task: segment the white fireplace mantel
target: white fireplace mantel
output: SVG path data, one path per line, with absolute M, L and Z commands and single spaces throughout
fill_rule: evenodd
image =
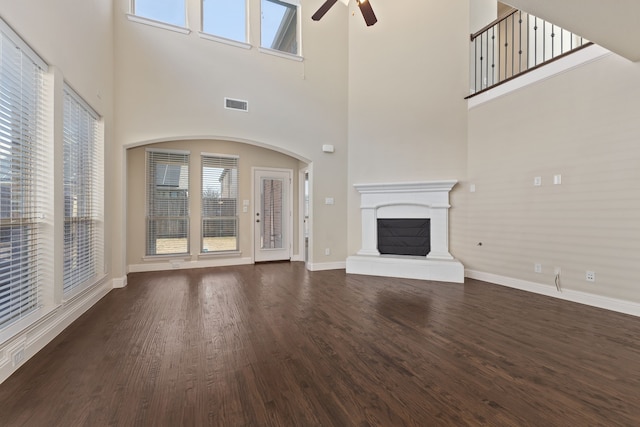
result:
M 441 181 L 388 183 L 376 184 L 354 184 L 361 196 L 362 245 L 357 254 L 347 258 L 347 273 L 457 282 L 464 282 L 464 266 L 449 253 L 448 235 L 449 231 L 448 219 L 449 201 L 449 193 L 456 184 L 457 180 L 445 180 Z M 431 226 L 430 233 L 430 252 L 424 257 L 389 255 L 381 255 L 377 248 L 377 220 L 386 218 L 429 218 Z

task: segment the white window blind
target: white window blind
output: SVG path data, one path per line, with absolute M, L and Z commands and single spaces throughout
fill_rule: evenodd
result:
M 228 251 L 238 251 L 238 222 L 237 207 L 238 185 L 238 158 L 214 155 L 202 155 L 202 244 L 201 253 Z
M 65 86 L 64 93 L 63 137 L 64 145 L 64 196 L 65 213 L 64 236 L 64 295 L 81 290 L 94 283 L 103 272 L 103 204 L 102 200 L 103 188 L 103 134 L 99 116 L 69 87 Z
M 148 150 L 147 158 L 147 255 L 161 255 L 184 254 L 189 253 L 189 153 Z
M 47 66 L 0 20 L 0 239 L 0 329 L 19 321 L 37 309 L 41 304 L 40 299 L 45 251 L 41 248 L 44 234 L 42 223 L 45 209 L 45 184 L 48 180 L 46 162 L 44 135 L 45 112 L 44 103 L 44 70 Z

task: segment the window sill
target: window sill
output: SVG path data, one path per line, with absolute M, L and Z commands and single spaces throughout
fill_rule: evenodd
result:
M 163 22 L 130 14 L 126 14 L 128 20 L 134 22 L 142 24 L 175 32 L 183 34 L 190 34 L 191 30 L 187 28 Z
M 301 56 L 292 54 L 280 51 L 262 47 L 259 47 L 258 50 L 259 52 L 287 59 L 295 61 L 301 62 L 305 59 Z
M 207 40 L 216 42 L 240 48 L 249 50 L 252 46 L 248 43 L 230 39 L 210 34 L 209 33 L 199 32 L 198 34 L 200 38 Z
M 192 257 L 188 254 L 177 254 L 173 255 L 149 255 L 142 257 L 142 261 L 146 262 L 153 261 L 164 261 L 162 260 L 173 261 L 177 260 L 180 261 L 190 261 Z
M 104 274 L 99 277 L 80 285 L 72 289 L 67 293 L 63 294 L 63 306 L 67 305 L 74 302 L 74 300 L 91 291 L 96 287 L 104 283 L 108 275 Z
M 8 342 L 15 339 L 19 335 L 31 330 L 42 324 L 57 311 L 58 306 L 52 307 L 41 306 L 25 317 L 11 324 L 0 331 L 0 346 L 2 346 Z
M 216 258 L 225 257 L 238 257 L 242 255 L 242 251 L 221 251 L 217 252 L 207 252 L 201 253 L 198 255 L 198 259 Z

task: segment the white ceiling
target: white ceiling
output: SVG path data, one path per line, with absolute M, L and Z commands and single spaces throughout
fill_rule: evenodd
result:
M 505 2 L 512 6 L 537 16 L 575 33 L 591 41 L 635 62 L 640 60 L 640 0 L 508 0 Z

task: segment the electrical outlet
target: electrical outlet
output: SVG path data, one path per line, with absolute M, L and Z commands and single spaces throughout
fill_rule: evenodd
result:
M 329 256 L 331 253 L 331 252 L 330 248 L 325 248 L 325 256 Z
M 554 276 L 559 276 L 561 273 L 561 268 L 559 267 L 555 267 L 554 270 Z
M 535 186 L 541 186 L 542 184 L 542 177 L 538 176 L 536 177 L 534 177 L 533 184 Z
M 541 264 L 536 264 L 538 263 L 534 264 L 534 272 L 536 273 L 540 273 L 542 272 L 542 268 Z
M 593 271 L 586 271 L 586 280 L 590 282 L 595 282 L 595 272 Z

